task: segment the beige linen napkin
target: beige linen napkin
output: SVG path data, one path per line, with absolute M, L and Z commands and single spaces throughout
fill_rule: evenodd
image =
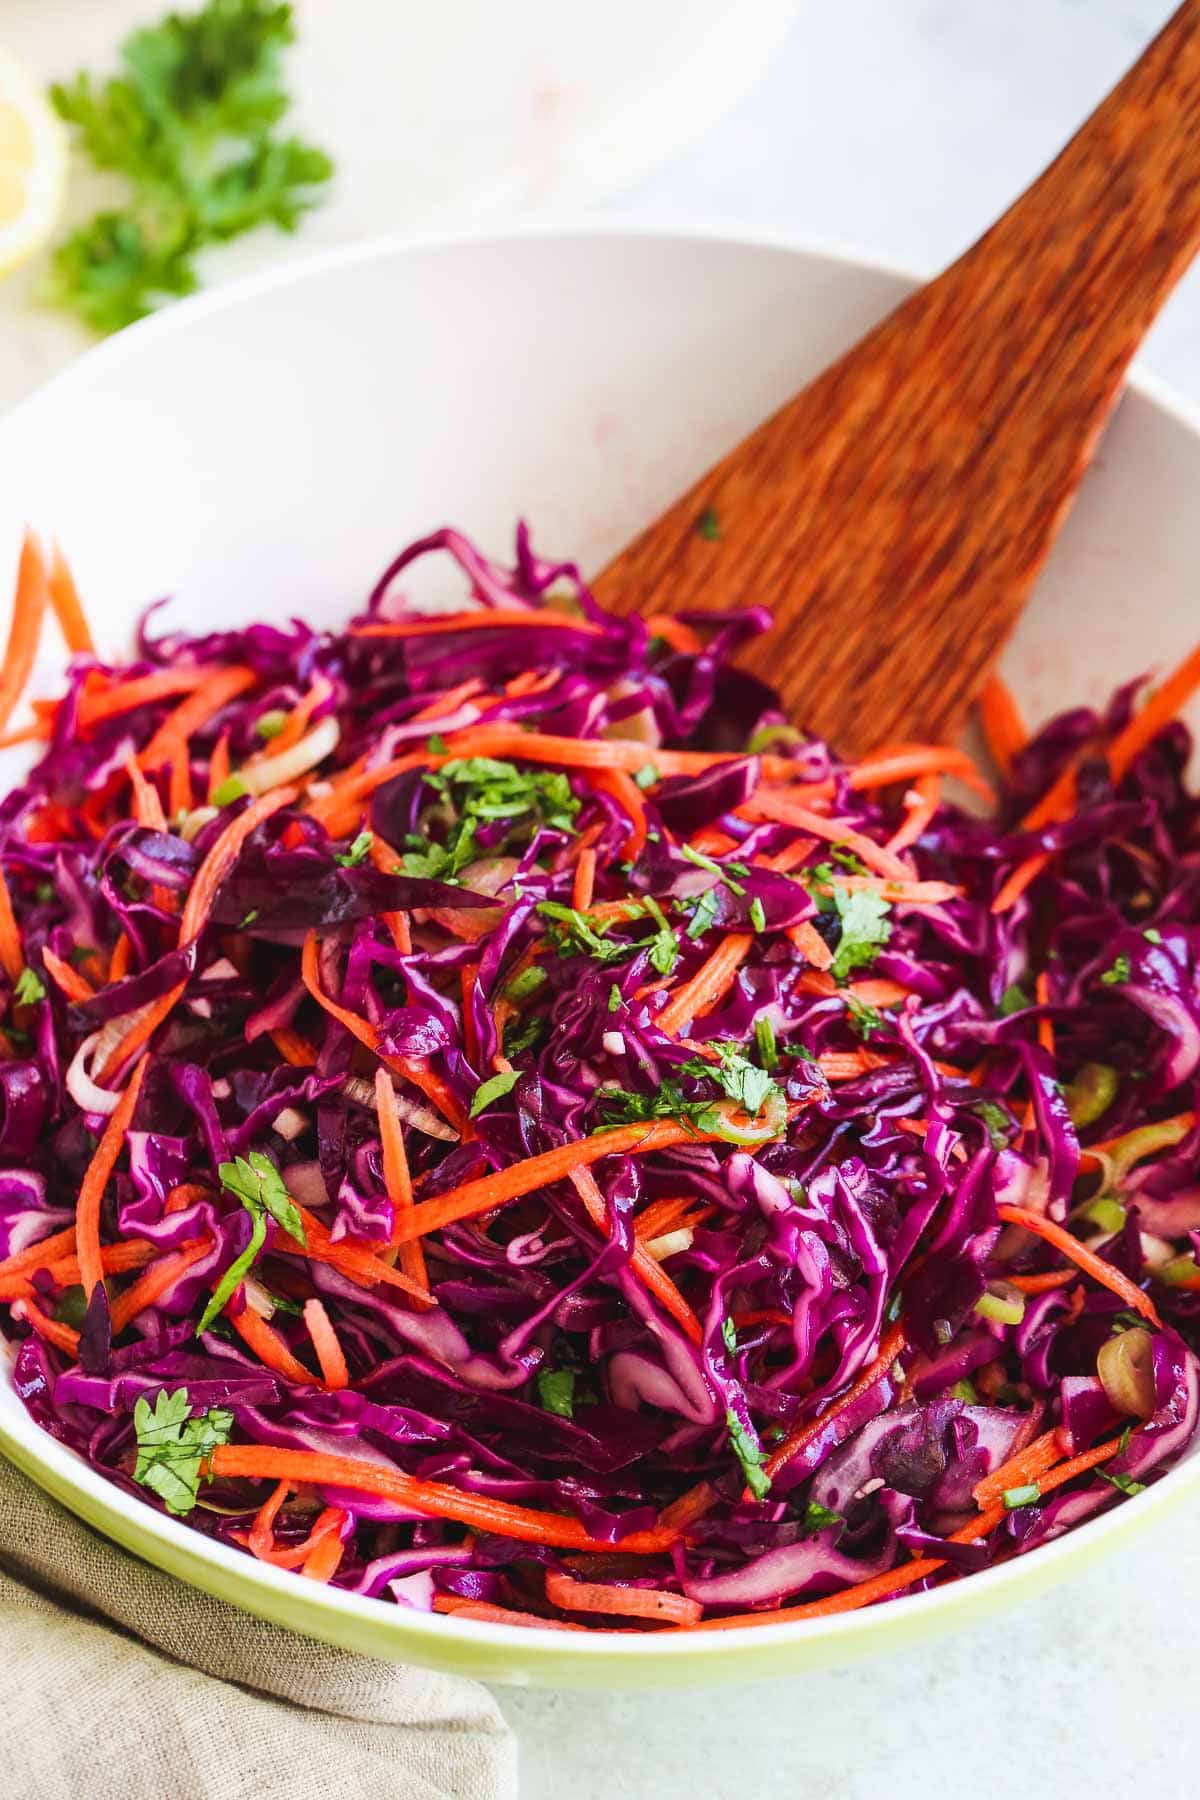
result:
M 342 1652 L 272 1626 L 176 1582 L 94 1534 L 0 1458 L 0 1793 L 13 1800 L 308 1800 L 442 1800 L 510 1800 L 516 1793 L 514 1743 L 491 1696 L 474 1683 Z

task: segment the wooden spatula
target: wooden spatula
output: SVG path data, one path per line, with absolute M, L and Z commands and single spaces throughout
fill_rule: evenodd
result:
M 596 591 L 610 608 L 646 613 L 762 603 L 774 610 L 776 625 L 743 659 L 780 689 L 791 714 L 852 754 L 898 738 L 942 738 L 956 733 L 1018 615 L 1075 494 L 1135 351 L 1164 299 L 1200 246 L 1200 0 L 1186 0 L 1141 58 L 1041 177 L 961 260 L 906 302 L 722 460 L 603 572 Z

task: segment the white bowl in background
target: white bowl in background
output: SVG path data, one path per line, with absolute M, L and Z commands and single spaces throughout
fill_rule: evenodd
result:
M 175 595 L 166 619 L 192 630 L 300 613 L 319 623 L 342 620 L 400 544 L 451 521 L 503 556 L 518 515 L 530 519 L 541 552 L 596 568 L 706 465 L 909 291 L 907 277 L 841 254 L 711 238 L 595 231 L 569 235 L 358 246 L 179 305 L 93 351 L 0 422 L 0 569 L 13 567 L 24 521 L 60 538 L 75 569 L 102 648 L 124 650 L 137 612 L 152 597 Z M 722 1633 L 578 1636 L 457 1621 L 323 1589 L 214 1543 L 113 1488 L 32 1424 L 11 1386 L 0 1379 L 0 1449 L 75 1511 L 146 1558 L 250 1610 L 358 1650 L 493 1678 L 558 1685 L 674 1684 L 841 1662 L 936 1625 L 972 1617 L 1102 1551 L 1200 1486 L 1196 1453 L 1146 1493 L 1036 1553 L 939 1590 L 843 1617 Z M 1073 701 L 1100 701 L 1128 674 L 1177 659 L 1195 636 L 1194 570 L 1200 561 L 1200 422 L 1145 386 L 1128 392 L 1006 659 L 1006 671 L 1032 720 Z M 51 650 L 38 669 L 43 692 L 62 671 Z M 13 752 L 0 763 L 0 787 L 21 768 Z

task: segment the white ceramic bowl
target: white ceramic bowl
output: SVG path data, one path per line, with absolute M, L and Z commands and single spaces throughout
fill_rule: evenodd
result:
M 829 253 L 679 236 L 597 233 L 355 248 L 182 305 L 94 351 L 0 423 L 0 570 L 12 566 L 23 521 L 58 535 L 72 560 L 103 647 L 124 649 L 136 611 L 158 594 L 177 596 L 169 617 L 194 629 L 301 612 L 317 622 L 341 620 L 398 545 L 448 520 L 503 555 L 518 514 L 533 520 L 542 550 L 596 568 L 720 452 L 900 299 L 910 284 L 902 275 Z M 221 1547 L 115 1490 L 32 1424 L 10 1386 L 0 1380 L 0 1448 L 73 1510 L 144 1557 L 252 1611 L 366 1652 L 502 1679 L 558 1685 L 682 1683 L 840 1662 L 935 1625 L 974 1616 L 1104 1550 L 1200 1485 L 1196 1455 L 1143 1495 L 1037 1553 L 940 1590 L 831 1620 L 736 1631 L 648 1637 L 562 1634 L 459 1622 L 331 1592 Z M 1120 678 L 1179 656 L 1195 634 L 1194 571 L 1200 559 L 1200 423 L 1146 388 L 1129 392 L 1007 659 L 1007 672 L 1033 720 L 1072 700 L 1102 700 Z M 0 763 L 0 788 L 17 768 Z

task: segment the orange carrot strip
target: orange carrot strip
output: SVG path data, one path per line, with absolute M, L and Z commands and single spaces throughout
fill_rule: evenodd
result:
M 936 814 L 941 801 L 941 777 L 937 775 L 922 775 L 905 795 L 905 818 L 889 840 L 886 847 L 892 854 L 898 854 L 918 841 Z
M 421 1480 L 394 1469 L 353 1457 L 260 1445 L 224 1445 L 215 1447 L 208 1460 L 208 1472 L 215 1477 L 283 1480 L 374 1494 L 434 1517 L 453 1519 L 471 1527 L 524 1541 L 613 1554 L 613 1543 L 592 1538 L 579 1520 L 463 1491 L 443 1483 Z M 653 1528 L 629 1534 L 619 1541 L 621 1554 L 656 1555 L 669 1549 L 677 1534 Z
M 846 1052 L 827 1052 L 820 1055 L 817 1060 L 822 1074 L 831 1082 L 853 1081 L 870 1071 L 874 1065 L 862 1051 Z
M 152 1305 L 178 1281 L 188 1268 L 210 1253 L 211 1241 L 206 1238 L 193 1243 L 184 1245 L 156 1261 L 145 1273 L 116 1299 L 111 1308 L 112 1331 L 115 1338 L 144 1308 Z
M 1039 1274 L 1023 1275 L 1013 1275 L 1006 1277 L 1009 1284 L 1024 1293 L 1035 1295 L 1044 1293 L 1069 1284 L 1078 1278 L 1078 1272 L 1074 1270 L 1064 1272 L 1054 1271 Z
M 815 1437 L 825 1430 L 831 1420 L 843 1411 L 889 1373 L 892 1365 L 906 1346 L 902 1326 L 896 1325 L 885 1336 L 876 1357 L 859 1375 L 852 1384 L 819 1415 L 799 1425 L 770 1456 L 764 1466 L 767 1476 L 773 1479 L 788 1462 Z
M 40 1336 L 73 1357 L 78 1357 L 79 1333 L 65 1324 L 52 1319 L 30 1298 L 22 1297 L 21 1302 L 26 1320 Z
M 74 1251 L 76 1240 L 76 1226 L 72 1224 L 55 1233 L 51 1234 L 0 1262 L 0 1280 L 31 1270 L 48 1266 L 55 1260 Z
M 259 1560 L 272 1561 L 274 1552 L 274 1522 L 290 1490 L 290 1483 L 281 1480 L 257 1513 L 247 1538 L 247 1545 Z
M 657 613 L 646 617 L 645 622 L 648 636 L 661 638 L 672 648 L 681 654 L 698 655 L 703 651 L 703 642 L 694 628 L 671 615 Z
M 577 910 L 583 910 L 590 906 L 593 897 L 596 867 L 596 852 L 590 846 L 580 850 L 574 873 L 571 905 Z
M 323 1303 L 315 1296 L 304 1302 L 303 1317 L 315 1350 L 325 1386 L 333 1391 L 349 1386 L 350 1376 L 344 1353 Z
M 586 620 L 549 610 L 528 608 L 481 608 L 448 614 L 352 626 L 349 633 L 351 637 L 393 639 L 444 635 L 486 629 L 524 627 L 560 629 L 592 636 L 601 635 L 602 628 Z
M 449 1593 L 435 1593 L 431 1606 L 434 1612 L 481 1622 L 560 1631 L 584 1631 L 588 1628 L 574 1622 L 541 1617 L 531 1613 L 510 1609 L 491 1602 L 473 1601 Z
M 345 1544 L 336 1530 L 331 1529 L 312 1548 L 301 1566 L 300 1572 L 304 1577 L 322 1583 L 328 1583 L 336 1572 L 345 1552 Z
M 717 857 L 725 855 L 737 846 L 737 840 L 729 834 L 718 827 L 710 825 L 702 827 L 689 838 L 688 845 L 690 849 L 711 857 Z
M 131 942 L 126 933 L 122 930 L 116 941 L 109 964 L 108 979 L 110 983 L 123 979 L 127 973 L 132 949 Z
M 385 1188 L 394 1207 L 392 1243 L 398 1247 L 401 1267 L 411 1280 L 423 1289 L 429 1288 L 423 1246 L 418 1238 L 401 1243 L 397 1224 L 411 1212 L 414 1202 L 412 1184 L 403 1137 L 403 1130 L 393 1084 L 386 1070 L 380 1066 L 375 1079 L 377 1109 L 380 1130 Z
M 219 889 L 237 861 L 247 839 L 264 820 L 296 799 L 295 789 L 279 788 L 254 800 L 222 832 L 208 852 L 188 892 L 180 923 L 180 946 L 189 945 L 203 930 Z M 137 1049 L 146 1044 L 173 1009 L 188 984 L 184 981 L 150 1004 L 111 1051 L 96 1079 L 101 1086 L 106 1085 Z
M 314 1067 L 318 1059 L 318 1052 L 308 1039 L 290 1028 L 277 1028 L 268 1034 L 285 1062 L 294 1067 Z
M 44 966 L 58 988 L 69 1000 L 80 1003 L 94 998 L 96 990 L 71 964 L 58 957 L 48 946 L 44 946 L 42 952 Z
M 94 655 L 94 644 L 73 576 L 61 549 L 56 542 L 52 550 L 48 581 L 49 597 L 67 648 L 73 654 Z
M 100 1253 L 104 1274 L 124 1273 L 143 1267 L 154 1259 L 157 1253 L 155 1246 L 144 1239 L 130 1239 L 103 1248 Z M 78 1285 L 81 1278 L 77 1256 L 67 1256 L 45 1263 L 44 1269 L 58 1287 Z M 0 1298 L 9 1299 L 31 1291 L 22 1274 L 6 1277 L 0 1276 Z
M 360 1285 L 372 1286 L 381 1283 L 397 1287 L 429 1305 L 436 1304 L 426 1287 L 419 1285 L 380 1256 L 347 1241 L 334 1242 L 325 1225 L 292 1197 L 305 1228 L 305 1243 L 301 1244 L 280 1231 L 275 1241 L 275 1251 L 326 1263 Z
M 215 794 L 228 779 L 230 772 L 230 761 L 228 733 L 224 731 L 217 740 L 210 757 L 209 764 L 207 798 L 208 804 L 213 804 Z
M 622 854 L 627 861 L 635 861 L 644 848 L 647 840 L 648 823 L 645 807 L 640 790 L 627 772 L 622 769 L 603 769 L 591 771 L 591 785 L 613 798 L 630 819 L 630 829 L 622 845 Z
M 886 978 L 868 978 L 849 983 L 843 992 L 860 1003 L 880 1009 L 885 1009 L 902 1004 L 910 992 L 903 984 Z
M 28 682 L 40 640 L 49 592 L 43 555 L 36 538 L 27 529 L 21 547 L 8 641 L 0 671 L 0 733 L 4 730 Z
M 1137 756 L 1178 714 L 1200 684 L 1200 646 L 1196 647 L 1160 686 L 1109 747 L 1108 760 L 1115 781 L 1122 779 Z
M 658 1528 L 681 1533 L 711 1510 L 720 1498 L 716 1489 L 707 1481 L 701 1481 L 662 1509 L 658 1516 L 657 1522 Z
M 263 761 L 279 756 L 299 742 L 306 732 L 313 713 L 319 705 L 332 694 L 333 688 L 328 678 L 318 673 L 303 696 L 288 713 L 281 730 L 247 761 L 246 767 L 253 766 Z
M 258 677 L 254 669 L 238 665 L 210 667 L 198 672 L 203 676 L 203 685 L 196 686 L 158 728 L 138 758 L 142 769 L 154 769 L 186 752 L 188 740 L 233 700 L 257 683 Z
M 225 1315 L 246 1344 L 259 1358 L 264 1365 L 288 1381 L 301 1385 L 320 1386 L 318 1379 L 298 1361 L 274 1329 L 248 1303 L 239 1314 L 231 1314 L 226 1310 Z
M 973 1497 L 980 1510 L 985 1510 L 997 1503 L 1008 1489 L 1032 1484 L 1052 1466 L 1061 1461 L 1064 1454 L 1057 1427 L 1041 1435 L 980 1480 L 973 1489 Z
M 1 867 L 0 870 L 0 965 L 14 986 L 19 980 L 25 966 L 23 945 L 12 905 L 10 892 Z
M 212 678 L 214 671 L 209 667 L 179 667 L 153 671 L 147 674 L 112 683 L 103 688 L 85 686 L 79 702 L 78 722 L 86 730 L 105 720 L 163 700 L 193 693 Z
M 89 1299 L 103 1277 L 100 1238 L 100 1213 L 104 1192 L 121 1151 L 133 1117 L 146 1069 L 146 1060 L 144 1055 L 134 1069 L 127 1085 L 107 1123 L 103 1134 L 80 1184 L 76 1210 L 76 1239 L 82 1286 Z
M 412 722 L 432 721 L 447 716 L 465 702 L 485 694 L 485 684 L 477 677 L 472 677 L 457 685 L 440 693 L 412 716 Z M 535 685 L 543 679 L 526 670 L 523 677 L 526 681 Z M 549 678 L 555 682 L 559 677 L 555 673 Z M 512 692 L 514 684 L 510 683 L 507 692 Z
M 973 760 L 966 752 L 945 746 L 899 745 L 872 754 L 850 770 L 848 784 L 851 789 L 857 791 L 890 784 L 924 774 L 953 775 L 989 803 L 995 801 L 991 785 L 982 777 Z
M 132 755 L 126 759 L 125 770 L 131 784 L 134 816 L 140 825 L 159 831 L 166 830 L 166 818 L 157 788 L 148 781 Z
M 664 1309 L 673 1317 L 693 1343 L 699 1344 L 702 1340 L 702 1328 L 695 1314 L 670 1277 L 642 1244 L 635 1242 L 630 1265 L 643 1284 Z M 607 1234 L 609 1227 L 608 1203 L 588 1167 L 571 1170 L 570 1178 L 594 1225 Z
M 1007 1223 L 1018 1225 L 1051 1244 L 1095 1280 L 1107 1288 L 1159 1329 L 1162 1325 L 1153 1301 L 1132 1281 L 1120 1271 L 1094 1254 L 1061 1226 L 1021 1206 L 1000 1203 L 997 1208 L 998 1216 Z
M 584 1169 L 606 1156 L 648 1154 L 682 1144 L 712 1141 L 711 1134 L 670 1121 L 613 1126 L 582 1141 L 566 1144 L 459 1186 L 414 1207 L 401 1227 L 401 1241 L 421 1236 L 459 1219 L 477 1216 Z
M 1017 866 L 1000 887 L 991 905 L 992 915 L 1000 915 L 1010 910 L 1025 891 L 1051 862 L 1050 852 L 1038 852 Z
M 39 719 L 27 726 L 0 735 L 0 750 L 29 742 L 47 742 L 51 735 L 51 727 L 48 721 Z
M 791 795 L 778 793 L 772 788 L 762 787 L 738 810 L 738 816 L 753 822 L 762 821 L 789 824 L 825 842 L 843 844 L 857 855 L 868 868 L 889 879 L 906 882 L 911 879 L 911 871 L 896 855 L 838 820 L 823 817 L 793 799 Z
M 668 1591 L 583 1582 L 559 1571 L 549 1570 L 544 1584 L 547 1601 L 565 1610 L 591 1612 L 649 1619 L 672 1625 L 693 1625 L 701 1618 L 703 1609 L 700 1603 Z
M 667 1036 L 675 1037 L 687 1022 L 716 1006 L 730 989 L 754 942 L 754 933 L 729 933 L 690 979 L 678 989 L 656 1020 L 659 1029 Z
M 825 972 L 833 965 L 834 953 L 810 921 L 803 921 L 787 930 L 788 939 L 807 961 L 819 972 Z
M 190 750 L 187 740 L 180 739 L 170 746 L 168 794 L 169 808 L 174 818 L 192 811 L 194 803 L 194 796 L 191 779 Z
M 989 679 L 980 696 L 979 705 L 982 725 L 992 758 L 998 770 L 1007 781 L 1011 776 L 1014 759 L 1028 742 L 1028 734 L 1012 691 L 1000 677 L 994 675 Z

